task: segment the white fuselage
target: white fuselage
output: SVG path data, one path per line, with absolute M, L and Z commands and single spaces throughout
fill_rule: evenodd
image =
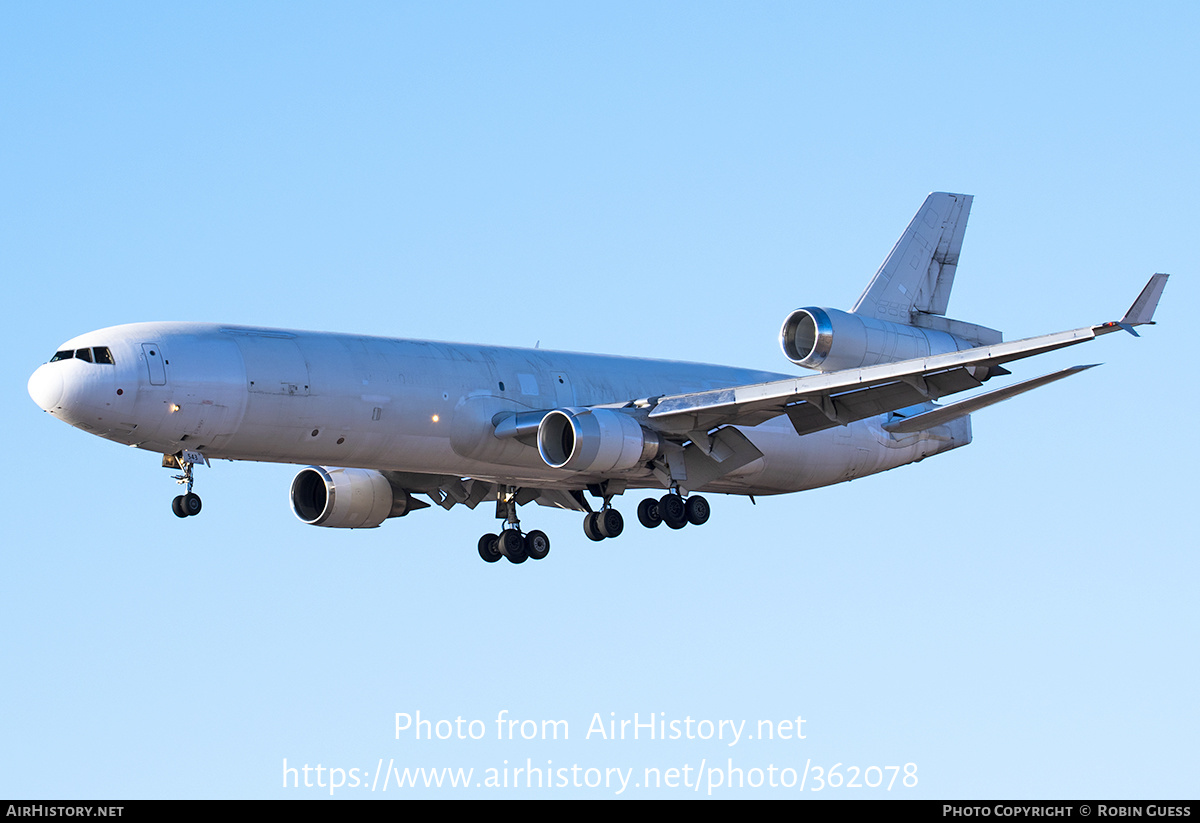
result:
M 112 363 L 70 357 L 42 365 L 30 379 L 30 392 L 39 405 L 72 425 L 121 443 L 169 455 L 189 449 L 213 458 L 337 466 L 480 479 L 514 486 L 580 488 L 598 479 L 549 467 L 528 439 L 496 437 L 494 422 L 514 413 L 630 402 L 660 396 L 773 381 L 788 375 L 695 363 L 210 324 L 161 322 L 124 325 L 87 333 L 62 344 L 62 351 L 107 347 Z M 785 415 L 742 431 L 764 456 L 704 487 L 708 491 L 742 494 L 775 494 L 817 487 L 896 467 L 970 442 L 969 419 L 901 437 L 881 430 L 887 415 L 799 437 Z M 650 471 L 640 466 L 621 475 L 629 487 L 663 487 Z

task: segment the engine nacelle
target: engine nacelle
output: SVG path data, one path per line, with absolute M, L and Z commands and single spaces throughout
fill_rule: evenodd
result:
M 942 331 L 895 323 L 833 309 L 809 307 L 798 309 L 788 316 L 780 332 L 780 343 L 785 354 L 794 364 L 820 371 L 832 371 L 898 361 L 974 348 L 978 343 Z
M 405 515 L 408 508 L 408 495 L 394 488 L 380 472 L 364 469 L 310 466 L 300 471 L 293 480 L 290 492 L 291 507 L 296 516 L 307 524 L 337 528 L 376 528 L 387 518 Z
M 551 411 L 543 418 L 538 428 L 537 441 L 540 455 L 549 467 L 584 473 L 602 473 L 630 469 L 653 458 L 658 452 L 660 443 L 657 434 L 644 428 L 631 416 L 613 409 L 588 409 L 568 408 Z

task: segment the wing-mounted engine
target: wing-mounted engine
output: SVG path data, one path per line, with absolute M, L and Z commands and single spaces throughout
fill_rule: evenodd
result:
M 604 408 L 566 408 L 551 411 L 542 418 L 537 430 L 537 446 L 542 459 L 552 468 L 584 473 L 602 473 L 627 470 L 653 459 L 660 450 L 660 439 L 656 433 L 645 428 L 633 417 L 619 410 Z
M 393 487 L 386 477 L 378 471 L 363 469 L 310 466 L 300 471 L 293 480 L 290 492 L 291 507 L 298 518 L 307 524 L 337 528 L 376 528 L 387 518 L 402 516 L 415 508 L 423 508 L 429 505 L 415 500 L 404 490 Z
M 835 309 L 807 307 L 792 312 L 785 321 L 780 333 L 780 343 L 785 354 L 794 364 L 822 372 L 861 367 L 959 351 L 998 341 L 1001 333 L 983 327 L 932 316 L 924 325 L 934 325 L 934 320 L 961 333 L 892 322 Z

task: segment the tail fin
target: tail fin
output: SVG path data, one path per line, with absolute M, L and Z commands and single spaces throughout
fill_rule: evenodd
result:
M 852 310 L 853 313 L 904 324 L 913 324 L 914 313 L 945 315 L 973 198 L 969 195 L 935 192 L 928 196 Z

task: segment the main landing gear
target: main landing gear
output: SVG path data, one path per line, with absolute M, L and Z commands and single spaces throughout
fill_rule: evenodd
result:
M 540 560 L 545 558 L 550 550 L 550 540 L 544 532 L 537 530 L 522 534 L 517 513 L 517 496 L 519 489 L 512 487 L 506 487 L 497 495 L 497 517 L 505 520 L 505 525 L 499 534 L 485 534 L 478 540 L 478 553 L 485 562 L 494 563 L 505 557 L 512 563 L 519 564 L 528 559 Z
M 620 512 L 606 504 L 602 510 L 585 516 L 583 523 L 583 529 L 586 536 L 590 539 L 597 542 L 606 538 L 615 538 L 622 533 L 624 526 L 623 518 Z
M 550 541 L 546 534 L 540 531 L 522 532 L 516 514 L 516 489 L 510 488 L 498 495 L 498 517 L 505 519 L 505 525 L 499 534 L 485 534 L 478 540 L 478 553 L 485 562 L 494 563 L 505 557 L 513 564 L 523 563 L 527 559 L 541 560 L 549 553 Z M 690 495 L 686 499 L 676 492 L 672 492 L 658 499 L 647 498 L 638 505 L 638 520 L 644 527 L 653 528 L 664 522 L 670 529 L 682 529 L 686 524 L 701 525 L 708 521 L 711 511 L 708 501 L 700 495 Z M 624 520 L 619 511 L 612 507 L 607 496 L 602 510 L 585 515 L 583 523 L 584 534 L 591 540 L 598 542 L 607 538 L 615 538 L 623 532 Z
M 677 493 L 670 493 L 657 500 L 651 498 L 643 500 L 638 506 L 638 518 L 640 523 L 647 528 L 654 528 L 664 522 L 669 528 L 677 530 L 688 524 L 703 525 L 710 518 L 711 510 L 706 499 L 699 495 L 692 495 L 685 499 Z
M 505 529 L 499 534 L 485 534 L 478 540 L 478 551 L 482 559 L 491 564 L 506 556 L 511 563 L 518 564 L 523 563 L 527 559 L 542 560 L 548 555 L 550 548 L 549 538 L 543 531 L 535 530 L 523 535 L 518 527 Z
M 191 452 L 184 452 L 182 456 L 172 455 L 164 455 L 164 466 L 181 468 L 182 474 L 173 476 L 177 483 L 186 486 L 186 492 L 174 498 L 172 502 L 172 510 L 177 517 L 182 518 L 199 514 L 202 507 L 201 497 L 191 491 L 194 483 L 193 472 L 194 462 L 204 461 L 203 455 Z
M 662 522 L 672 529 L 682 529 L 686 524 L 703 525 L 709 518 L 711 510 L 706 499 L 699 495 L 692 495 L 686 499 L 673 491 L 659 499 L 647 498 L 639 504 L 637 514 L 639 522 L 647 528 L 655 528 Z M 619 512 L 611 507 L 607 501 L 601 511 L 587 515 L 584 520 L 583 529 L 589 539 L 596 541 L 619 536 L 623 530 L 623 519 Z

